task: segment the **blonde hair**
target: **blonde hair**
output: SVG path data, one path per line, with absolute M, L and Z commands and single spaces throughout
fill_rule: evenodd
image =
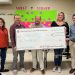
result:
M 61 20 L 65 20 L 65 16 L 64 12 L 59 12 L 61 13 L 58 13 L 58 15 L 61 14 L 63 14 L 63 19 Z

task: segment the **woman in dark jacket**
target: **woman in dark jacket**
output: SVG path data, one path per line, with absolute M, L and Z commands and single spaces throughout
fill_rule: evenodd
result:
M 65 21 L 65 16 L 63 12 L 60 12 L 59 14 L 58 12 L 57 21 L 52 22 L 51 26 L 54 27 L 65 27 L 66 38 L 69 34 L 69 28 L 68 23 L 65 22 L 64 19 Z M 62 55 L 63 49 L 61 48 L 57 49 L 54 49 L 54 61 L 55 67 L 53 68 L 53 72 L 54 71 L 58 70 L 59 74 L 61 71 L 61 67 L 62 59 Z
M 0 66 L 1 64 L 0 72 L 8 72 L 10 70 L 4 69 L 4 67 L 6 58 L 6 54 L 8 45 L 8 31 L 6 27 L 5 29 L 5 22 L 1 17 L 0 19 L 0 54 L 1 62 Z

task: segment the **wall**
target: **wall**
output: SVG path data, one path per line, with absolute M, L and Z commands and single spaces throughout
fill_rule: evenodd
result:
M 13 14 L 15 12 L 16 8 L 16 6 L 27 6 L 27 7 L 29 10 L 31 6 L 36 7 L 34 9 L 37 7 L 43 7 L 41 6 L 46 7 L 50 6 L 52 10 L 53 9 L 54 9 L 58 11 L 59 12 L 63 11 L 65 13 L 66 17 L 66 21 L 70 24 L 72 23 L 71 17 L 74 12 L 75 12 L 75 7 L 74 9 L 75 4 L 74 6 L 75 0 L 13 0 L 13 4 L 11 5 L 0 5 L 0 13 L 4 13 L 7 14 L 12 13 Z M 3 17 L 6 21 L 7 28 L 9 29 L 12 23 L 14 22 L 13 15 L 8 15 L 10 16 L 6 15 L 0 15 L 0 17 Z
M 70 24 L 71 23 L 71 19 L 70 19 L 72 14 L 73 14 L 75 8 L 73 8 L 74 6 L 73 5 L 75 2 L 75 0 L 13 0 L 13 4 L 11 5 L 0 5 L 0 13 L 2 12 L 3 13 L 14 13 L 16 9 L 16 6 L 27 6 L 29 10 L 31 6 L 35 7 L 39 7 L 37 6 L 41 7 L 44 6 L 42 7 L 50 6 L 52 10 L 53 9 L 54 9 L 58 11 L 58 12 L 63 11 L 66 15 L 66 22 L 67 20 Z M 7 21 L 10 21 L 8 23 L 11 21 L 10 25 L 12 23 L 12 19 L 11 19 Z M 13 17 L 12 15 L 11 17 Z M 1 16 L 2 15 L 0 15 L 0 16 Z M 10 16 L 9 17 L 10 19 Z M 10 27 L 10 26 L 9 25 L 9 27 Z

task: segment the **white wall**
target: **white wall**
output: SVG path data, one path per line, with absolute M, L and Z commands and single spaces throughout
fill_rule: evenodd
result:
M 43 7 L 41 6 L 45 7 L 46 6 L 50 6 L 52 10 L 53 9 L 54 9 L 58 11 L 58 12 L 63 11 L 66 15 L 66 22 L 67 20 L 70 24 L 71 22 L 71 16 L 73 13 L 75 8 L 74 7 L 75 0 L 13 0 L 13 4 L 11 5 L 0 5 L 0 13 L 8 13 L 6 14 L 10 13 L 14 13 L 16 9 L 16 6 L 27 6 L 29 10 L 31 6 L 35 7 L 35 8 L 39 6 L 39 7 Z M 7 23 L 11 24 L 12 23 L 12 19 L 7 20 L 10 21 L 6 23 L 9 24 Z M 13 17 L 12 15 L 11 17 Z M 1 15 L 0 14 L 0 16 L 1 16 Z M 10 25 L 9 26 L 10 28 Z
M 39 7 L 46 7 L 50 6 L 52 8 L 50 9 L 54 9 L 58 11 L 59 12 L 63 11 L 65 13 L 66 17 L 66 21 L 70 24 L 72 23 L 72 21 L 71 17 L 74 12 L 75 12 L 75 7 L 74 9 L 75 4 L 75 0 L 13 0 L 13 4 L 11 5 L 0 5 L 0 13 L 10 14 L 11 12 L 13 14 L 15 12 L 16 8 L 16 6 L 27 6 L 29 10 L 31 6 L 36 7 L 34 8 Z M 10 16 L 6 15 L 4 16 L 5 15 L 0 15 L 0 17 L 3 17 L 5 19 L 8 30 L 14 21 L 13 16 L 14 15 L 8 15 Z

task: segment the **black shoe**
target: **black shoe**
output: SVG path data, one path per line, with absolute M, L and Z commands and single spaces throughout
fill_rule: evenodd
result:
M 0 72 L 8 72 L 10 70 L 7 69 L 3 69 L 5 70 L 0 70 Z
M 67 59 L 71 58 L 71 57 L 70 53 L 67 53 L 66 58 Z
M 71 75 L 75 70 L 75 69 L 71 69 L 69 72 Z
M 1 72 L 0 75 L 2 75 Z
M 37 69 L 32 68 L 30 71 L 31 72 L 33 72 Z
M 41 70 L 41 73 L 44 75 L 45 74 L 45 70 Z
M 65 57 L 67 58 L 65 59 L 68 59 L 72 57 L 69 55 Z

